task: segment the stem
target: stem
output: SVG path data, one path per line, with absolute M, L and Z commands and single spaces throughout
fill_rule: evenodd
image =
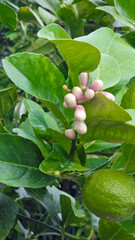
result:
M 80 239 L 82 239 L 77 236 L 75 236 L 66 232 L 65 231 L 65 236 L 69 237 L 69 238 L 78 240 Z
M 74 153 L 76 149 L 76 139 L 72 141 L 72 144 L 71 149 L 69 155 L 69 160 L 71 161 L 73 157 Z
M 20 217 L 29 221 L 42 225 L 49 229 L 49 230 L 54 231 L 60 234 L 61 234 L 61 231 L 60 230 L 45 223 L 44 223 L 32 218 L 30 218 L 18 213 L 18 215 L 17 213 L 18 217 Z

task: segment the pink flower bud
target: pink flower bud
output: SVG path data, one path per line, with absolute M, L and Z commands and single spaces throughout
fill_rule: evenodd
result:
M 88 89 L 85 91 L 85 95 L 84 95 L 87 100 L 91 100 L 95 95 L 95 93 L 92 89 Z
M 85 123 L 81 121 L 75 121 L 75 125 L 74 123 L 75 127 L 75 130 L 80 134 L 85 134 L 87 131 L 87 127 Z
M 65 130 L 65 136 L 72 140 L 74 140 L 76 137 L 76 135 L 74 131 L 72 130 L 74 129 L 69 129 Z
M 80 73 L 80 79 L 81 85 L 83 90 L 86 89 L 86 88 L 88 84 L 88 73 L 87 72 L 84 72 Z
M 100 93 L 104 94 L 107 98 L 113 101 L 115 101 L 115 99 L 114 95 L 108 92 L 100 91 Z
M 75 110 L 74 117 L 75 115 L 75 120 L 80 121 L 84 121 L 86 119 L 86 115 L 85 108 L 81 105 L 77 105 L 76 109 Z
M 64 100 L 63 105 L 65 108 L 68 108 L 68 106 Z
M 82 89 L 76 86 L 76 88 L 75 86 L 72 90 L 73 95 L 75 96 L 77 101 L 79 101 L 83 99 L 83 94 Z
M 67 93 L 69 94 L 65 95 L 64 100 L 68 107 L 72 109 L 74 109 L 76 106 L 76 100 L 75 96 L 71 93 Z
M 94 81 L 89 85 L 89 89 L 91 89 L 96 92 L 97 91 L 101 90 L 102 86 L 103 88 L 103 84 L 102 80 L 98 80 L 100 79 Z

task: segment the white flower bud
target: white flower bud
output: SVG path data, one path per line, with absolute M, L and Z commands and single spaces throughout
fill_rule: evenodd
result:
M 75 124 L 75 130 L 80 134 L 85 134 L 87 131 L 87 127 L 85 123 L 81 121 L 75 121 L 74 126 Z
M 83 99 L 83 94 L 82 89 L 76 86 L 76 88 L 75 86 L 72 90 L 72 92 L 76 98 L 77 101 L 79 101 Z
M 102 80 L 98 80 L 100 79 L 94 81 L 89 85 L 89 89 L 91 89 L 96 92 L 97 91 L 101 90 L 102 86 L 103 88 L 103 84 Z
M 86 119 L 86 115 L 85 108 L 81 105 L 77 105 L 76 109 L 75 110 L 74 117 L 75 115 L 75 120 L 80 121 L 84 121 Z
M 64 100 L 63 105 L 65 108 L 68 108 L 68 106 Z
M 91 100 L 95 95 L 95 93 L 92 89 L 88 89 L 85 91 L 85 95 L 84 95 L 87 100 Z
M 100 93 L 104 94 L 107 98 L 113 101 L 115 101 L 115 99 L 114 95 L 108 92 L 105 92 L 101 91 Z
M 72 130 L 74 129 L 69 129 L 65 130 L 65 136 L 72 140 L 74 140 L 76 137 L 76 135 L 74 131 Z
M 88 73 L 87 72 L 84 72 L 80 73 L 80 80 L 82 88 L 82 89 L 86 89 L 86 88 L 88 84 Z
M 71 93 L 67 93 L 69 94 L 65 95 L 64 100 L 69 108 L 74 109 L 76 106 L 76 100 L 75 96 Z

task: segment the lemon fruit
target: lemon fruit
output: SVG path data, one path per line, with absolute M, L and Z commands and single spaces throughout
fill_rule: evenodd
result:
M 97 216 L 103 219 L 110 221 L 123 221 L 131 217 L 135 212 L 135 186 L 134 177 L 130 176 L 125 173 L 118 170 L 112 169 L 102 169 L 104 170 L 99 170 L 93 173 L 89 176 L 87 178 L 84 184 L 82 193 L 83 195 L 83 200 L 88 209 Z

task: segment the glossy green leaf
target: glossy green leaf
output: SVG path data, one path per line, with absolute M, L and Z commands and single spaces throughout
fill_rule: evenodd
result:
M 81 142 L 84 143 L 94 140 L 101 140 L 106 141 L 119 143 L 117 142 L 123 142 L 131 144 L 135 144 L 135 126 L 129 124 L 116 121 L 109 120 L 103 119 L 94 119 L 87 122 L 86 122 L 88 130 L 86 134 L 85 135 L 81 135 L 80 138 Z
M 66 226 L 74 224 L 74 225 L 81 226 L 83 224 L 85 217 L 84 213 L 80 210 L 82 209 L 77 209 L 73 204 L 71 201 L 71 199 L 69 197 L 62 195 L 61 194 L 60 199 L 62 214 L 62 219 L 64 223 L 65 228 Z
M 117 21 L 124 26 L 127 26 L 133 29 L 135 29 L 135 26 L 132 24 L 130 22 L 120 15 L 119 14 L 116 9 L 115 7 L 111 6 L 103 6 L 101 7 L 97 7 L 96 9 L 104 11 L 112 15 L 116 21 Z
M 50 60 L 42 55 L 31 53 L 20 53 L 13 55 L 4 59 L 3 64 L 4 68 L 8 75 L 15 84 L 22 89 L 28 93 L 37 97 L 44 102 L 45 105 L 50 109 L 51 109 L 55 116 L 59 119 L 64 123 L 67 128 L 68 124 L 67 119 L 71 119 L 71 116 L 73 116 L 73 114 L 72 110 L 63 108 L 63 102 L 65 93 L 62 88 L 63 84 L 65 84 L 65 81 L 63 76 L 60 72 L 55 66 L 55 65 L 50 62 Z
M 39 6 L 38 11 L 40 16 L 43 21 L 46 25 L 53 23 L 59 19 L 54 15 L 44 9 L 40 7 Z
M 1 182 L 10 186 L 17 187 L 25 187 L 38 188 L 46 186 L 51 184 L 55 180 L 54 179 L 40 172 L 38 167 L 42 159 L 41 153 L 40 152 L 36 146 L 30 141 L 17 136 L 14 136 L 6 134 L 1 134 L 0 137 L 0 182 Z
M 124 229 L 125 229 L 135 237 L 135 214 L 132 218 L 120 223 Z
M 59 49 L 69 68 L 70 73 L 73 83 L 74 86 L 80 86 L 80 82 L 78 76 L 79 72 L 90 72 L 96 69 L 99 63 L 100 59 L 100 52 L 95 47 L 90 44 L 73 40 L 70 39 L 70 38 L 64 30 L 58 25 L 54 24 L 50 24 L 44 28 L 39 31 L 38 36 L 41 38 L 47 39 L 49 41 L 57 45 Z
M 17 91 L 13 88 L 8 88 L 6 89 L 0 90 L 0 118 L 5 118 L 5 117 L 14 103 L 17 99 Z
M 135 23 L 135 13 L 134 15 L 135 11 L 134 13 L 135 5 L 135 1 L 133 0 L 126 1 L 122 0 L 114 0 L 115 6 L 120 15 L 121 15 L 134 23 Z
M 130 87 L 125 94 L 122 99 L 121 106 L 124 108 L 131 109 L 135 109 L 135 83 L 133 83 Z
M 102 167 L 100 166 L 104 166 L 108 161 L 108 159 L 109 158 L 105 157 L 100 158 L 102 157 L 97 158 L 91 157 L 92 158 L 87 158 L 86 160 L 85 167 L 90 168 L 88 169 L 93 169 L 93 170 Z
M 5 240 L 13 226 L 14 226 L 18 210 L 16 203 L 9 197 L 1 193 L 0 194 L 0 210 L 1 208 L 0 213 L 0 240 Z
M 120 157 L 123 164 L 123 171 L 129 173 L 135 173 L 135 163 L 134 165 L 135 159 L 135 145 L 128 144 L 122 143 L 121 147 L 122 151 L 122 153 L 121 157 Z
M 41 6 L 47 9 L 48 9 L 53 12 L 57 11 L 60 7 L 60 3 L 59 0 L 35 0 L 35 2 L 36 2 Z
M 120 144 L 112 143 L 110 143 L 102 141 L 94 141 L 92 142 L 91 142 L 87 144 L 84 146 L 85 148 L 86 153 L 91 153 L 100 151 L 108 149 L 113 148 L 120 146 Z
M 94 98 L 90 101 L 87 101 L 84 105 L 86 113 L 86 123 L 90 121 L 92 119 L 105 119 L 117 121 L 122 122 L 126 122 L 130 120 L 131 120 L 131 116 L 122 108 L 113 101 L 109 99 L 101 93 L 96 93 Z
M 18 12 L 18 16 L 19 20 L 28 21 L 33 20 L 31 21 L 38 22 L 41 27 L 44 27 L 44 24 L 43 23 L 36 13 L 30 8 L 26 6 L 27 7 L 20 7 Z
M 65 24 L 68 28 L 70 32 L 71 37 L 74 38 L 80 36 L 82 36 L 84 34 L 84 30 L 82 24 L 77 17 L 74 9 L 72 5 L 68 5 L 66 6 L 65 6 L 61 8 L 57 11 L 57 15 L 63 20 Z
M 14 8 L 12 8 L 7 5 L 3 3 L 0 3 L 0 22 L 5 26 L 11 29 L 12 30 L 16 29 L 17 23 L 17 16 L 14 10 L 12 9 Z
M 80 164 L 70 161 L 69 162 L 69 157 L 67 153 L 65 151 L 60 145 L 56 144 L 54 144 L 54 146 L 53 150 L 50 154 L 49 157 L 44 160 L 40 165 L 40 170 L 45 173 L 52 175 L 56 175 L 54 174 L 58 172 L 60 174 L 61 172 L 68 171 L 86 171 L 89 169 L 84 167 L 83 168 Z
M 101 240 L 110 240 L 108 239 L 117 240 L 134 240 L 135 238 L 134 236 L 129 233 L 123 228 L 122 227 L 120 224 L 113 222 L 103 221 L 105 220 L 100 220 L 99 223 L 99 236 Z
M 119 66 L 121 74 L 121 81 L 112 89 L 111 90 L 112 92 L 117 93 L 135 74 L 135 67 L 134 69 L 135 61 L 135 49 L 133 48 L 129 45 L 112 31 L 110 28 L 104 27 L 105 28 L 101 28 L 93 32 L 88 35 L 83 37 L 77 38 L 75 39 L 77 40 L 85 42 L 92 44 L 100 50 L 102 54 L 103 53 L 109 55 L 115 58 Z
M 91 16 L 92 12 L 93 13 L 95 9 L 95 4 L 91 2 L 88 0 L 82 0 L 84 1 L 80 0 L 82 1 L 74 1 L 75 4 L 76 2 L 76 6 L 78 13 L 79 20 L 80 19 L 85 19 L 85 18 L 89 20 Z
M 102 90 L 106 89 L 107 88 L 111 87 L 115 85 L 119 82 L 121 78 L 121 74 L 118 63 L 117 62 L 114 57 L 110 56 L 111 55 L 102 54 L 100 63 L 98 67 L 94 72 L 90 73 L 90 76 L 92 80 L 93 81 L 97 79 L 101 79 L 102 80 L 104 85 L 103 84 Z

